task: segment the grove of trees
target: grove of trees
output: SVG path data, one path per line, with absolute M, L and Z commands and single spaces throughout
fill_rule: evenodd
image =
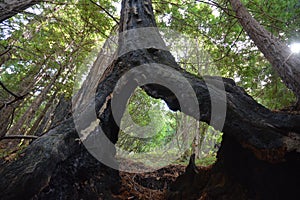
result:
M 193 155 L 185 172 L 167 189 L 165 198 L 172 199 L 298 199 L 300 195 L 298 188 L 300 175 L 300 54 L 291 51 L 289 45 L 300 40 L 300 3 L 296 0 L 285 1 L 277 0 L 260 1 L 252 0 L 177 1 L 169 0 L 123 0 L 121 4 L 117 1 L 89 0 L 61 0 L 39 1 L 0 1 L 0 149 L 0 199 L 115 199 L 120 192 L 121 184 L 118 167 L 112 168 L 101 162 L 89 150 L 94 149 L 110 163 L 117 167 L 118 148 L 124 149 L 134 154 L 148 152 L 160 146 L 165 146 L 175 137 L 177 142 L 191 142 L 187 149 L 182 149 L 180 145 L 174 146 L 186 160 L 194 152 L 197 158 L 216 155 L 215 163 L 203 170 L 196 169 Z M 184 91 L 185 79 L 194 91 L 200 114 L 196 113 L 191 104 L 181 105 L 179 98 L 192 99 L 192 95 L 183 92 L 179 95 L 159 84 L 138 85 L 138 78 L 143 78 L 160 79 Z M 151 137 L 134 138 L 135 129 L 126 120 L 128 116 L 113 118 L 113 98 L 129 100 L 127 105 L 117 104 L 117 109 L 122 115 L 127 110 L 134 122 L 142 126 L 152 124 Z M 119 52 L 137 46 L 139 41 L 146 41 L 145 35 L 138 33 L 144 28 L 154 30 L 150 39 L 157 43 L 145 48 L 136 48 L 124 53 Z M 133 85 L 121 84 L 119 92 L 113 91 L 121 77 L 129 71 L 134 73 Z M 183 80 L 163 68 L 150 68 L 153 63 L 167 66 L 182 76 Z M 178 41 L 163 31 L 159 33 L 158 28 L 179 34 Z M 213 105 L 226 105 L 226 116 L 221 108 L 214 112 Z M 132 70 L 141 65 L 149 66 L 141 72 Z M 212 141 L 210 149 L 204 146 L 208 139 Z M 220 127 L 214 121 L 221 122 L 224 114 L 224 125 Z M 109 145 L 103 139 L 105 135 L 113 145 Z M 125 90 L 132 90 L 133 95 L 126 95 Z M 159 158 L 162 154 L 160 150 L 154 152 Z M 190 39 L 197 48 L 186 43 Z M 124 130 L 134 135 L 126 134 Z M 96 121 L 97 128 L 93 127 Z

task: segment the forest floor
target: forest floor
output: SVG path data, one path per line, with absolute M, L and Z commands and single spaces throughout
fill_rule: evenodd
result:
M 157 170 L 153 170 L 142 163 L 133 162 L 129 162 L 124 160 L 119 160 L 120 166 L 130 170 L 132 167 L 133 171 L 137 167 L 142 170 L 148 171 L 150 172 L 136 173 L 131 173 L 120 170 L 121 183 L 122 183 L 121 189 L 118 195 L 114 195 L 113 198 L 122 200 L 151 199 L 157 199 L 155 200 L 165 199 L 168 191 L 170 188 L 171 184 L 175 181 L 177 177 L 184 173 L 187 165 L 188 165 L 188 160 L 182 161 L 177 161 L 174 163 Z M 22 155 L 22 151 L 27 145 L 21 144 L 21 140 L 2 140 L 0 143 L 0 166 L 6 162 L 10 162 L 18 158 L 18 156 Z M 200 160 L 196 160 L 196 163 L 199 169 L 203 168 L 204 166 L 208 166 L 215 162 L 215 154 L 207 157 Z
M 176 180 L 178 176 L 182 175 L 185 171 L 188 164 L 188 162 L 177 162 L 179 163 L 169 165 L 157 170 L 149 172 L 139 173 L 134 173 L 124 172 L 120 171 L 122 186 L 119 194 L 114 196 L 117 199 L 127 200 L 148 199 L 154 199 L 158 200 L 163 199 L 167 199 L 167 195 L 172 183 Z M 215 157 L 212 156 L 207 159 L 201 160 L 197 160 L 196 164 L 199 170 L 205 170 L 215 161 Z M 148 168 L 141 163 L 130 163 L 121 161 L 119 165 L 128 168 L 131 164 L 135 169 L 138 164 L 140 168 Z
M 186 165 L 178 164 L 172 164 L 160 169 L 155 171 L 142 173 L 138 173 L 120 172 L 122 183 L 122 187 L 119 195 L 115 195 L 116 199 L 128 200 L 143 199 L 164 199 L 168 189 L 170 188 L 171 183 L 175 181 L 178 176 L 184 173 Z M 128 163 L 125 164 L 128 165 Z

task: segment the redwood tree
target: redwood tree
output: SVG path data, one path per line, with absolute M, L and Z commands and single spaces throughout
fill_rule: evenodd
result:
M 300 151 L 300 115 L 271 111 L 259 104 L 231 79 L 216 77 L 205 77 L 206 81 L 181 69 L 169 51 L 149 47 L 128 52 L 114 59 L 110 66 L 99 80 L 95 97 L 83 110 L 80 114 L 83 120 L 75 121 L 81 124 L 82 130 L 87 128 L 93 122 L 89 114 L 96 111 L 101 127 L 105 134 L 113 143 L 117 143 L 119 128 L 112 115 L 111 102 L 118 95 L 113 92 L 117 82 L 121 76 L 129 70 L 141 65 L 155 63 L 165 65 L 180 73 L 187 80 L 194 90 L 201 110 L 201 116 L 195 115 L 188 105 L 180 106 L 176 96 L 168 88 L 155 84 L 144 85 L 143 89 L 153 97 L 163 99 L 172 110 L 179 110 L 209 124 L 212 116 L 211 106 L 213 101 L 210 97 L 209 88 L 214 92 L 215 102 L 221 102 L 225 101 L 222 89 L 218 87 L 220 82 L 224 83 L 226 97 L 227 113 L 223 131 L 223 141 L 217 156 L 218 160 L 210 169 L 202 171 L 196 170 L 191 162 L 184 175 L 179 177 L 170 190 L 168 195 L 169 199 L 197 199 L 291 199 L 299 196 L 298 187 L 299 183 Z M 30 198 L 45 199 L 57 199 L 61 198 L 72 199 L 94 199 L 101 198 L 110 199 L 112 193 L 118 193 L 118 172 L 102 164 L 90 155 L 78 139 L 78 135 L 74 125 L 75 116 L 69 118 L 32 143 L 17 160 L 0 167 L 0 181 L 1 199 L 26 199 Z M 148 27 L 156 27 L 151 0 L 123 0 L 119 30 L 121 34 L 125 31 Z M 162 78 L 171 84 L 180 86 L 186 84 L 180 79 L 176 79 L 162 68 L 157 69 Z M 101 148 L 95 139 L 100 132 L 93 130 L 85 139 L 94 142 L 95 148 Z M 144 76 L 153 78 L 153 70 L 150 66 L 143 73 L 135 71 L 136 78 Z M 129 45 L 132 40 L 125 40 L 121 38 L 119 42 L 119 50 Z M 108 154 L 113 160 L 114 150 L 102 148 L 103 154 Z M 157 43 L 164 46 L 157 32 Z M 140 35 L 136 39 L 142 39 Z M 121 106 L 120 110 L 126 109 Z
M 282 42 L 268 31 L 254 19 L 248 11 L 241 2 L 240 0 L 230 0 L 232 7 L 235 12 L 238 19 L 243 28 L 258 48 L 264 55 L 266 59 L 270 62 L 281 78 L 282 80 L 289 89 L 291 89 L 297 98 L 297 102 L 295 108 L 300 110 L 300 57 L 297 55 L 292 53 L 290 49 L 286 44 Z

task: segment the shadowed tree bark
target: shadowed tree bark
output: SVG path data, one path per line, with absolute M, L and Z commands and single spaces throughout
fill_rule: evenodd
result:
M 211 108 L 213 103 L 225 102 L 227 106 L 227 114 L 223 130 L 224 134 L 222 144 L 218 154 L 218 162 L 209 170 L 199 171 L 194 167 L 192 158 L 186 173 L 175 182 L 168 194 L 170 199 L 276 199 L 280 198 L 291 199 L 299 195 L 298 184 L 300 161 L 300 116 L 286 113 L 277 113 L 269 110 L 259 104 L 231 79 L 216 77 L 210 77 L 200 78 L 181 69 L 169 51 L 151 47 L 133 50 L 126 52 L 115 58 L 98 83 L 95 99 L 95 106 L 93 106 L 94 98 L 83 110 L 78 121 L 76 116 L 70 118 L 51 130 L 42 137 L 34 141 L 17 160 L 3 165 L 0 169 L 0 181 L 1 199 L 26 199 L 30 198 L 39 199 L 113 199 L 112 193 L 117 193 L 119 187 L 118 172 L 102 164 L 90 155 L 79 140 L 77 131 L 86 130 L 95 122 L 90 113 L 96 112 L 101 128 L 113 144 L 117 142 L 119 129 L 112 115 L 111 103 L 114 98 L 123 97 L 130 98 L 122 93 L 125 89 L 133 91 L 138 85 L 138 81 L 134 85 L 123 84 L 117 92 L 113 92 L 118 81 L 122 75 L 137 66 L 149 64 L 143 71 L 133 70 L 133 77 L 143 77 L 155 80 L 162 79 L 184 91 L 187 80 L 195 92 L 201 113 L 199 115 L 192 110 L 189 105 L 179 105 L 178 98 L 188 94 L 184 93 L 176 95 L 167 88 L 157 84 L 144 85 L 143 88 L 150 96 L 163 99 L 172 110 L 180 110 L 199 120 L 209 123 L 213 117 L 222 115 L 221 111 L 213 116 Z M 126 31 L 147 27 L 156 27 L 152 8 L 150 0 L 123 0 L 120 25 L 120 35 Z M 135 34 L 133 39 L 130 34 L 135 32 L 127 32 L 129 37 L 120 37 L 118 53 L 139 40 L 145 40 L 144 35 Z M 96 148 L 100 148 L 107 157 L 113 159 L 115 150 L 100 146 L 96 138 L 99 133 L 96 128 L 92 130 L 85 140 L 93 141 Z M 186 79 L 180 79 L 171 71 L 167 71 L 164 67 L 158 68 L 151 67 L 153 63 L 159 64 L 170 67 Z M 155 43 L 165 46 L 158 33 L 154 31 Z M 117 107 L 121 113 L 125 108 L 126 103 Z M 81 130 L 75 129 L 74 121 L 80 124 Z M 219 84 L 225 84 L 225 97 L 222 89 Z
M 10 1 L 5 0 L 1 0 L 0 3 L 0 22 L 1 22 L 17 14 L 34 5 L 42 1 L 43 0 L 8 0 Z

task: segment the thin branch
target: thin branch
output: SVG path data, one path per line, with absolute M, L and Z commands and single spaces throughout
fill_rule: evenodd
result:
M 112 15 L 103 7 L 92 0 L 89 1 L 95 5 L 100 8 L 108 15 L 119 25 L 119 21 Z
M 21 97 L 12 92 L 0 81 L 0 86 L 7 92 L 13 96 L 18 99 Z
M 11 101 L 7 103 L 4 103 L 1 107 L 0 105 L 0 110 L 7 106 L 8 106 L 22 99 L 29 94 L 29 92 L 21 96 L 17 97 L 14 97 L 16 98 Z
M 243 28 L 242 28 L 237 37 L 233 43 L 230 47 L 230 49 L 234 46 L 239 39 L 244 30 Z
M 220 9 L 229 16 L 236 18 L 239 18 L 235 15 L 231 14 L 231 13 L 233 10 L 222 6 L 218 3 L 214 1 L 210 1 L 196 0 L 196 2 L 203 3 L 207 4 L 211 6 L 214 6 Z
M 28 135 L 7 135 L 9 136 L 4 136 L 1 138 L 0 139 L 0 140 L 9 139 L 35 139 L 40 138 L 38 136 Z
M 216 59 L 209 63 L 214 63 L 219 61 L 223 59 L 228 56 L 230 52 L 232 47 L 235 45 L 242 33 L 243 33 L 244 30 L 243 27 L 235 40 L 231 45 L 227 52 L 226 51 L 225 55 L 217 59 Z
M 5 50 L 5 51 L 0 53 L 0 57 L 1 57 L 7 53 L 13 48 L 9 47 Z

